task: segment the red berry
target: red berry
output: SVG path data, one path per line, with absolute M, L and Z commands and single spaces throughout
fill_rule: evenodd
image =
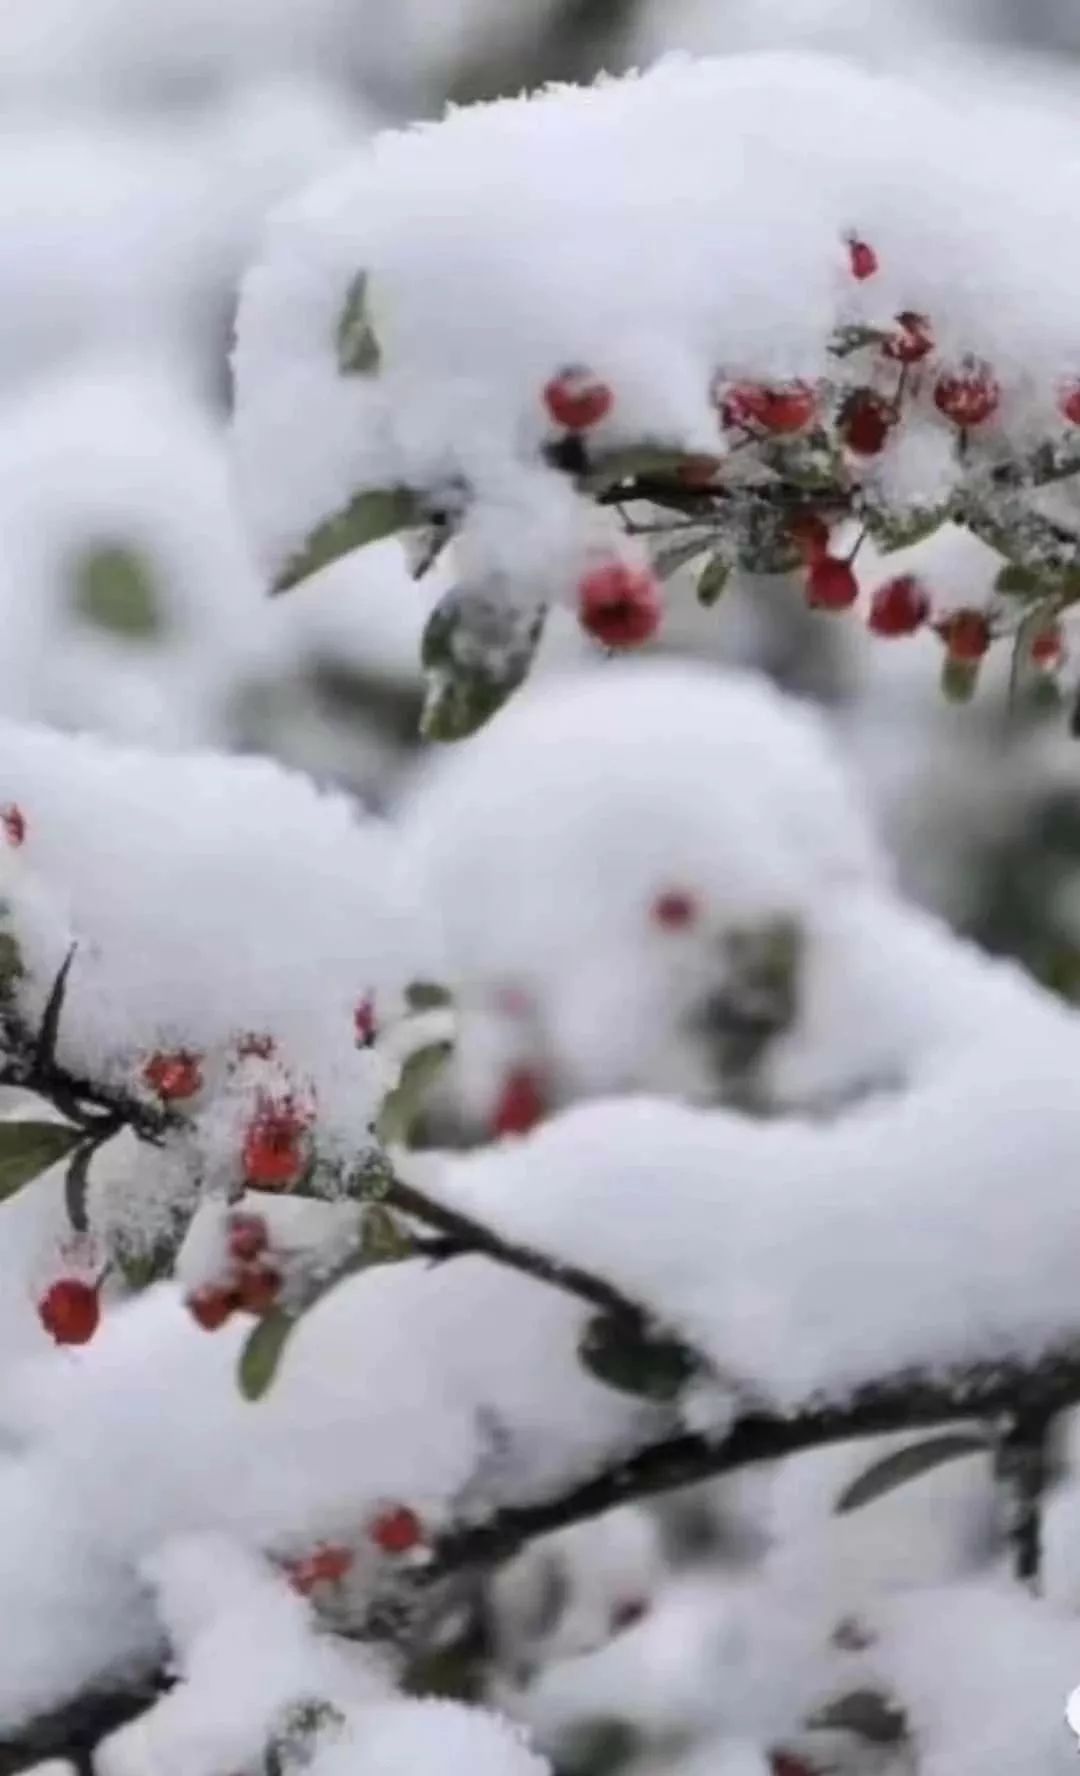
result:
M 882 345 L 882 352 L 888 358 L 902 364 L 912 364 L 925 358 L 933 349 L 933 338 L 928 318 L 913 311 L 903 311 L 896 317 L 899 324 L 897 330 L 886 337 Z
M 368 1531 L 370 1538 L 382 1552 L 391 1555 L 399 1555 L 409 1552 L 424 1541 L 423 1527 L 418 1516 L 410 1507 L 401 1505 L 391 1508 L 377 1516 L 370 1525 Z
M 584 431 L 596 425 L 608 415 L 615 403 L 612 389 L 588 367 L 575 365 L 565 368 L 544 387 L 543 397 L 550 415 L 557 424 L 571 431 Z
M 857 454 L 871 456 L 878 454 L 884 447 L 894 420 L 890 406 L 882 397 L 871 390 L 856 390 L 845 404 L 839 416 L 838 427 L 842 441 L 846 447 Z
M 491 1128 L 492 1135 L 498 1139 L 508 1135 L 524 1135 L 531 1131 L 543 1118 L 548 1108 L 537 1075 L 525 1066 L 510 1071 L 504 1080 L 493 1114 Z
M 772 1776 L 819 1776 L 817 1769 L 800 1757 L 782 1749 L 776 1749 L 769 1754 L 769 1760 Z
M 158 1052 L 151 1056 L 143 1068 L 144 1083 L 165 1102 L 179 1102 L 194 1096 L 201 1090 L 203 1082 L 199 1058 L 186 1050 L 169 1053 Z
M 726 388 L 721 381 L 714 390 L 714 399 L 718 399 L 723 422 L 726 426 L 739 428 L 756 425 L 775 435 L 791 435 L 803 429 L 814 419 L 817 409 L 817 396 L 813 388 L 803 381 L 796 380 L 789 383 L 772 385 L 749 382 L 739 383 Z
M 989 365 L 980 360 L 970 359 L 959 371 L 942 374 L 936 382 L 933 393 L 934 402 L 940 412 L 959 427 L 966 428 L 984 423 L 999 407 L 1001 395 L 1000 386 L 993 375 Z
M 347 1575 L 354 1562 L 354 1556 L 351 1550 L 346 1547 L 338 1545 L 331 1545 L 318 1549 L 310 1558 L 308 1563 L 315 1582 L 338 1583 Z
M 611 648 L 628 648 L 640 645 L 652 637 L 659 626 L 663 608 L 662 592 L 659 583 L 650 571 L 615 561 L 593 569 L 582 580 L 578 589 L 578 615 L 582 627 L 597 640 Z
M 698 907 L 695 898 L 687 891 L 680 889 L 670 889 L 660 893 L 652 903 L 651 916 L 654 923 L 665 930 L 681 930 L 691 925 L 697 917 Z
M 251 1263 L 264 1253 L 269 1243 L 269 1231 L 265 1219 L 260 1215 L 238 1211 L 230 1216 L 227 1225 L 227 1239 L 229 1255 L 240 1263 Z
M 1061 626 L 1056 620 L 1052 620 L 1036 633 L 1030 644 L 1030 657 L 1033 664 L 1044 669 L 1052 669 L 1060 665 L 1064 657 L 1064 640 Z
M 1071 424 L 1080 425 L 1080 378 L 1068 384 L 1062 389 L 1059 401 L 1060 409 L 1063 415 Z
M 952 661 L 960 663 L 978 663 L 988 650 L 991 640 L 990 624 L 984 612 L 971 608 L 963 608 L 952 613 L 935 626 L 945 643 L 948 656 Z
M 299 1181 L 306 1169 L 309 1155 L 309 1118 L 298 1111 L 290 1098 L 277 1102 L 263 1098 L 247 1131 L 243 1146 L 242 1163 L 244 1176 L 252 1186 L 271 1191 L 287 1190 Z
M 878 269 L 878 260 L 876 252 L 868 243 L 855 236 L 849 236 L 848 244 L 851 273 L 859 282 L 874 276 Z
M 807 601 L 811 608 L 834 611 L 851 607 L 858 595 L 858 582 L 849 561 L 826 555 L 811 563 L 807 584 Z
M 26 835 L 26 822 L 24 814 L 17 803 L 9 803 L 0 809 L 0 823 L 2 823 L 7 841 L 12 847 L 17 848 L 24 843 Z
M 358 1047 L 371 1047 L 376 1040 L 377 1030 L 374 997 L 369 993 L 358 1002 L 354 1010 L 353 1018 L 356 1042 Z
M 788 531 L 806 562 L 810 563 L 828 554 L 829 530 L 823 519 L 814 512 L 795 513 L 788 521 Z
M 273 1266 L 259 1266 L 243 1270 L 236 1280 L 236 1293 L 240 1307 L 250 1314 L 261 1317 L 269 1312 L 276 1305 L 281 1292 L 282 1280 L 281 1274 Z
M 51 1285 L 38 1304 L 38 1314 L 44 1328 L 59 1345 L 83 1345 L 90 1341 L 96 1332 L 100 1318 L 100 1306 L 97 1286 L 76 1278 L 63 1278 Z
M 875 633 L 884 637 L 898 637 L 913 634 L 925 623 L 930 613 L 930 598 L 918 579 L 910 575 L 903 575 L 890 580 L 877 588 L 873 594 L 867 625 Z
M 189 1312 L 199 1326 L 209 1332 L 214 1332 L 227 1322 L 239 1305 L 238 1298 L 234 1291 L 211 1285 L 207 1285 L 196 1289 L 186 1297 L 185 1304 Z

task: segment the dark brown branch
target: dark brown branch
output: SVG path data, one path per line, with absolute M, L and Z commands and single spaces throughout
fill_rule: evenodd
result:
M 384 1200 L 396 1209 L 436 1230 L 447 1242 L 438 1257 L 479 1255 L 572 1295 L 590 1307 L 640 1325 L 648 1318 L 642 1308 L 608 1282 L 577 1266 L 550 1257 L 526 1246 L 505 1240 L 474 1218 L 441 1204 L 417 1188 L 395 1177 L 390 1183 Z
M 1055 1414 L 1080 1402 L 1080 1344 L 1080 1340 L 1048 1353 L 1030 1368 L 1014 1362 L 988 1364 L 936 1378 L 909 1372 L 863 1387 L 844 1403 L 813 1405 L 787 1416 L 753 1409 L 742 1416 L 722 1441 L 687 1432 L 652 1444 L 551 1499 L 498 1511 L 487 1522 L 447 1533 L 436 1543 L 434 1560 L 424 1576 L 432 1579 L 474 1565 L 493 1565 L 512 1557 L 535 1538 L 588 1520 L 616 1506 L 634 1502 L 761 1463 L 847 1440 L 929 1428 L 963 1419 L 993 1419 L 1008 1414 L 1025 1423 L 1047 1424 Z M 1025 1566 L 1031 1561 L 1032 1529 L 1024 1528 Z

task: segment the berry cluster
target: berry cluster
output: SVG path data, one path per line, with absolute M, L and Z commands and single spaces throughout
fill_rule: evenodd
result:
M 851 609 L 860 595 L 855 559 L 865 531 L 843 552 L 830 548 L 830 527 L 859 520 L 866 506 L 857 466 L 881 455 L 908 413 L 918 405 L 954 427 L 958 457 L 964 460 L 972 435 L 989 426 L 1002 409 L 1003 390 L 991 364 L 971 353 L 949 363 L 940 358 L 930 317 L 913 309 L 901 309 L 886 324 L 842 327 L 829 347 L 837 357 L 862 366 L 854 381 L 756 380 L 716 373 L 709 393 L 726 446 L 718 456 L 689 455 L 674 459 L 670 472 L 692 500 L 690 517 L 708 527 L 710 510 L 697 499 L 714 496 L 713 526 L 738 518 L 738 479 L 727 481 L 724 473 L 736 451 L 755 446 L 781 486 L 798 465 L 792 451 L 810 451 L 827 470 L 817 497 L 802 492 L 798 472 L 789 486 L 788 541 L 803 559 L 807 605 L 824 613 Z M 655 636 L 663 617 L 663 588 L 649 568 L 613 557 L 590 566 L 577 587 L 577 613 L 583 629 L 606 648 L 623 650 L 640 646 Z M 929 591 L 912 575 L 900 575 L 877 588 L 869 602 L 868 628 L 881 637 L 908 636 L 931 623 L 945 644 L 947 663 L 975 669 L 995 634 L 989 615 L 973 609 L 950 612 L 934 621 Z M 561 461 L 579 470 L 586 465 L 585 439 L 616 412 L 616 392 L 591 365 L 573 364 L 559 371 L 542 389 L 549 420 L 562 432 Z M 1043 671 L 1055 670 L 1064 657 L 1058 613 L 1063 601 L 1049 598 L 1043 622 L 1025 632 L 1028 662 Z M 877 276 L 880 261 L 873 245 L 859 233 L 846 236 L 847 271 L 860 285 Z M 1065 382 L 1056 394 L 1060 414 L 1069 426 L 1080 426 L 1080 376 Z
M 282 1565 L 294 1589 L 308 1597 L 322 1586 L 340 1584 L 355 1564 L 355 1552 L 345 1544 L 323 1544 L 308 1554 L 282 1561 Z M 426 1546 L 427 1539 L 423 1523 L 415 1511 L 407 1505 L 399 1504 L 389 1507 L 372 1518 L 365 1528 L 366 1539 L 383 1555 L 396 1558 L 412 1553 Z
M 206 1331 L 216 1331 L 240 1310 L 262 1317 L 278 1303 L 283 1282 L 282 1270 L 273 1262 L 267 1224 L 262 1216 L 239 1211 L 230 1215 L 226 1228 L 228 1266 L 222 1279 L 195 1289 L 186 1297 L 186 1305 L 193 1318 Z

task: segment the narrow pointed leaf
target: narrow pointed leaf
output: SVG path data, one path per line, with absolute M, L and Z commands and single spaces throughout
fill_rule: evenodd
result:
M 707 608 L 716 604 L 725 590 L 732 571 L 732 563 L 716 553 L 702 570 L 697 583 L 697 598 L 699 603 Z
M 47 1071 L 54 1062 L 60 1023 L 69 975 L 76 953 L 76 946 L 72 944 L 53 984 L 43 1014 L 34 1056 L 35 1071 Z
M 417 980 L 410 983 L 405 990 L 405 1000 L 410 1011 L 419 1012 L 448 1008 L 452 1003 L 452 996 L 449 990 L 439 983 L 426 980 Z
M 274 594 L 284 593 L 355 550 L 396 533 L 416 521 L 419 512 L 415 496 L 406 488 L 368 490 L 356 495 L 344 508 L 315 527 L 299 551 L 288 561 L 272 588 Z
M 268 1390 L 275 1376 L 288 1340 L 299 1321 L 297 1317 L 280 1310 L 274 1310 L 258 1321 L 247 1338 L 239 1360 L 238 1378 L 241 1393 L 246 1400 L 253 1402 L 260 1400 Z
M 80 1233 L 87 1233 L 89 1225 L 87 1202 L 89 1183 L 89 1169 L 98 1144 L 90 1140 L 72 1154 L 65 1177 L 65 1201 L 69 1221 L 73 1230 Z
M 369 313 L 368 296 L 369 281 L 366 273 L 361 271 L 355 276 L 350 285 L 338 325 L 336 341 L 338 368 L 344 374 L 372 375 L 378 370 L 381 357 L 380 348 Z
M 0 1201 L 8 1198 L 33 1179 L 69 1155 L 85 1138 L 83 1131 L 62 1123 L 41 1121 L 0 1122 Z
M 899 1487 L 944 1464 L 988 1449 L 987 1439 L 974 1432 L 956 1432 L 943 1434 L 903 1448 L 890 1454 L 871 1466 L 843 1491 L 836 1503 L 836 1514 L 845 1514 L 873 1502 Z

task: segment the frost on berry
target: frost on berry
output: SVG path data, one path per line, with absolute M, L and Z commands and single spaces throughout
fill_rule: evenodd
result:
M 616 649 L 633 648 L 649 640 L 659 627 L 663 610 L 662 590 L 655 576 L 649 570 L 614 561 L 593 569 L 584 576 L 578 587 L 578 616 L 584 630 L 605 646 Z
M 240 1308 L 258 1318 L 270 1312 L 277 1303 L 280 1296 L 283 1280 L 281 1274 L 273 1265 L 258 1264 L 239 1270 L 235 1286 Z
M 995 413 L 1000 403 L 1001 393 L 1000 387 L 989 365 L 983 360 L 968 359 L 959 369 L 941 374 L 935 384 L 933 394 L 934 403 L 940 412 L 955 425 L 965 429 L 983 424 Z
M 921 314 L 911 310 L 902 312 L 896 316 L 897 327 L 884 340 L 881 348 L 884 356 L 903 365 L 909 365 L 921 361 L 933 350 L 934 342 L 929 320 Z
M 782 437 L 798 433 L 810 425 L 817 413 L 818 399 L 815 390 L 806 382 L 799 380 L 778 384 L 743 382 L 727 385 L 720 379 L 714 385 L 713 397 L 719 406 L 723 423 L 730 428 L 758 427 L 767 433 Z
M 197 1095 L 203 1083 L 200 1059 L 190 1052 L 182 1050 L 173 1052 L 157 1052 L 148 1059 L 143 1068 L 143 1080 L 147 1087 L 164 1102 L 180 1102 Z
M 614 404 L 612 388 L 587 367 L 574 365 L 563 369 L 545 387 L 543 393 L 544 401 L 551 418 L 567 431 L 584 431 L 596 425 L 609 414 Z
M 424 1543 L 424 1531 L 420 1518 L 409 1506 L 400 1505 L 383 1511 L 371 1521 L 368 1531 L 371 1541 L 385 1554 L 396 1556 L 407 1553 Z
M 848 609 L 858 597 L 858 582 L 851 564 L 843 559 L 826 555 L 811 563 L 806 585 L 807 602 L 811 608 L 832 611 Z
M 1060 623 L 1055 620 L 1050 620 L 1037 630 L 1030 642 L 1029 653 L 1032 664 L 1043 670 L 1052 670 L 1062 664 L 1065 654 L 1063 633 Z
M 27 827 L 24 813 L 17 803 L 9 803 L 0 808 L 0 820 L 8 844 L 15 848 L 22 846 L 25 840 Z
M 868 626 L 874 633 L 884 637 L 899 637 L 913 634 L 928 620 L 931 607 L 929 595 L 920 581 L 914 575 L 900 575 L 886 582 L 873 592 L 868 619 Z
M 297 1184 L 305 1173 L 310 1156 L 310 1113 L 300 1109 L 291 1096 L 275 1099 L 260 1093 L 255 1113 L 243 1138 L 242 1167 L 244 1178 L 253 1188 L 269 1191 L 285 1191 Z
M 57 1344 L 79 1346 L 89 1342 L 97 1330 L 100 1319 L 99 1287 L 79 1278 L 60 1278 L 48 1288 L 38 1304 L 38 1315 L 43 1326 Z
M 1080 425 L 1080 379 L 1074 379 L 1063 386 L 1059 395 L 1059 407 L 1064 418 L 1072 425 Z

